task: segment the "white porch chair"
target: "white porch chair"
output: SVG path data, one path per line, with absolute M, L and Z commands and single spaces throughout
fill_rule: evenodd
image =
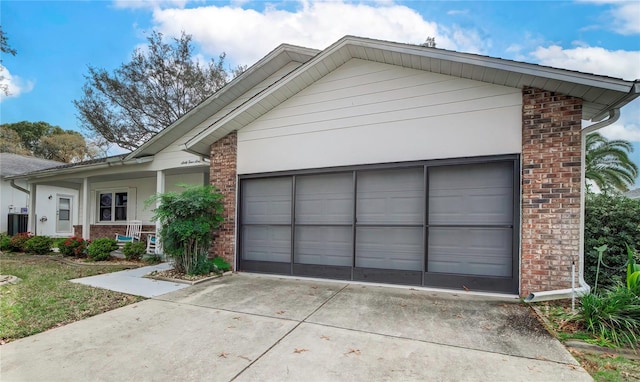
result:
M 154 235 L 148 235 L 147 238 L 147 242 L 146 253 L 149 254 L 156 254 L 156 243 L 157 237 Z
M 118 245 L 121 248 L 128 242 L 140 241 L 140 239 L 142 228 L 142 220 L 132 220 L 128 222 L 128 223 L 125 235 L 118 234 L 114 235 Z

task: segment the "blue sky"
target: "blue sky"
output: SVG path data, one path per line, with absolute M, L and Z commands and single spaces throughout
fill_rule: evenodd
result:
M 482 2 L 460 1 L 439 2 L 427 1 L 294 1 L 276 2 L 161 0 L 147 1 L 22 1 L 2 0 L 0 4 L 0 22 L 10 44 L 19 53 L 15 56 L 3 55 L 2 81 L 9 86 L 12 95 L 0 97 L 0 122 L 45 121 L 66 129 L 79 130 L 73 100 L 81 97 L 88 65 L 111 70 L 128 61 L 134 49 L 145 44 L 149 31 L 156 29 L 169 37 L 179 35 L 182 30 L 193 35 L 199 57 L 207 59 L 226 51 L 228 65 L 251 65 L 282 42 L 322 49 L 347 34 L 410 43 L 422 43 L 427 36 L 435 36 L 438 47 L 607 75 L 631 80 L 640 78 L 640 1 L 586 1 Z M 640 166 L 640 99 L 623 109 L 621 121 L 601 132 L 609 138 L 621 138 L 634 142 L 633 158 Z

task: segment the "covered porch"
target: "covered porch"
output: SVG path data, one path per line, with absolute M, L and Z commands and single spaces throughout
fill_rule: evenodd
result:
M 143 222 L 141 240 L 145 242 L 149 235 L 154 235 L 159 229 L 159 223 L 152 221 L 153 213 L 156 203 L 147 201 L 155 194 L 181 190 L 180 184 L 201 185 L 208 184 L 209 172 L 209 164 L 205 161 L 182 161 L 179 167 L 158 169 L 154 168 L 153 157 L 126 161 L 119 157 L 104 159 L 100 162 L 85 165 L 79 164 L 65 168 L 60 168 L 34 174 L 28 179 L 30 195 L 29 222 L 31 232 L 41 232 L 38 226 L 44 224 L 39 218 L 45 196 L 39 191 L 53 185 L 75 191 L 78 200 L 69 200 L 69 209 L 76 210 L 71 213 L 57 209 L 56 220 L 68 218 L 69 234 L 91 240 L 103 237 L 113 237 L 117 234 L 124 234 L 130 220 L 139 220 Z

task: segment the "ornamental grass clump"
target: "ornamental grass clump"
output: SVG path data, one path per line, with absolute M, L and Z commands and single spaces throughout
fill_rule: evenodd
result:
M 191 275 L 201 273 L 206 267 L 201 266 L 207 259 L 213 233 L 221 224 L 223 220 L 222 196 L 214 186 L 208 185 L 203 186 L 183 185 L 184 191 L 180 192 L 171 192 L 155 195 L 147 201 L 147 206 L 159 200 L 160 204 L 154 211 L 154 220 L 160 221 L 162 227 L 159 232 L 164 254 L 171 256 L 174 260 L 176 271 Z

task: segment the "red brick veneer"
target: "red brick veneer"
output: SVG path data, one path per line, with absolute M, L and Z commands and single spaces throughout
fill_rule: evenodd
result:
M 218 188 L 224 197 L 224 220 L 220 229 L 216 232 L 210 253 L 213 256 L 219 256 L 223 258 L 235 267 L 234 260 L 236 236 L 235 228 L 237 176 L 236 166 L 237 162 L 237 135 L 235 131 L 228 134 L 228 135 L 211 145 L 210 168 L 210 183 Z
M 582 99 L 533 88 L 523 88 L 522 205 L 521 276 L 520 293 L 524 296 L 531 292 L 567 288 L 571 286 L 571 264 L 575 259 L 577 275 L 579 247 L 579 230 L 581 179 L 581 119 Z
M 125 225 L 90 225 L 90 241 L 99 238 L 108 237 L 115 238 L 115 234 L 120 234 L 125 235 L 127 226 Z M 81 237 L 83 229 L 82 225 L 74 225 L 74 236 Z M 156 226 L 154 225 L 143 225 L 142 231 L 156 231 Z M 141 240 L 146 240 L 146 237 L 142 237 Z

